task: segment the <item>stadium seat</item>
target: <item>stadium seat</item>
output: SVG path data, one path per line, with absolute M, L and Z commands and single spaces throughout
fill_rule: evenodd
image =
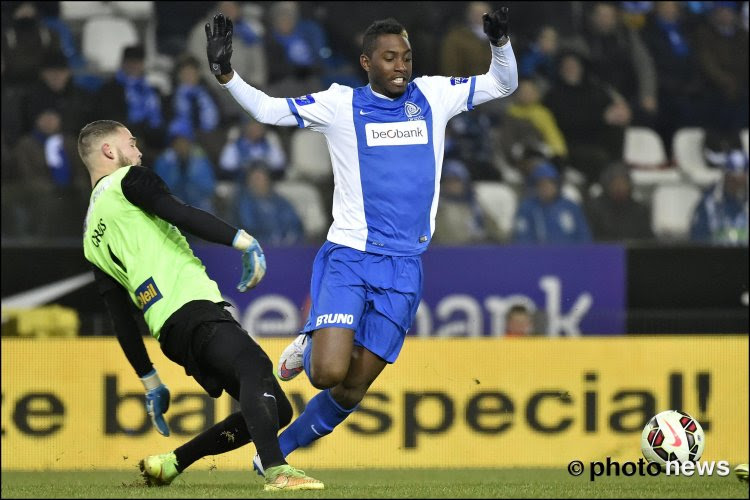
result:
M 675 134 L 673 138 L 673 150 L 675 159 L 679 168 L 687 177 L 691 181 L 701 187 L 706 187 L 718 181 L 721 177 L 721 172 L 717 169 L 710 169 L 707 165 L 704 158 L 703 149 L 705 134 L 705 129 L 691 127 L 679 129 Z
M 287 177 L 291 180 L 308 180 L 317 183 L 327 181 L 332 175 L 332 167 L 326 139 L 322 134 L 301 128 L 292 134 L 290 149 L 290 165 Z
M 746 155 L 750 154 L 749 151 L 749 135 L 748 137 L 749 132 L 747 128 L 746 128 L 740 131 L 740 138 L 741 142 L 745 155 Z
M 132 45 L 139 43 L 138 33 L 133 23 L 128 19 L 105 16 L 92 18 L 86 21 L 83 27 L 82 40 L 82 51 L 85 58 L 93 64 L 96 70 L 107 73 L 114 73 L 120 65 L 123 48 Z
M 60 10 L 61 18 L 67 21 L 81 21 L 89 18 L 93 16 L 111 16 L 124 15 L 130 19 L 147 19 L 153 13 L 153 1 L 114 1 L 110 2 L 104 1 L 60 1 Z
M 658 185 L 653 193 L 652 204 L 652 217 L 651 222 L 654 233 L 659 239 L 672 240 L 678 240 L 687 239 L 689 234 L 691 221 L 694 210 L 701 197 L 701 190 L 692 184 L 684 183 Z
M 301 219 L 304 228 L 305 236 L 309 239 L 314 240 L 319 238 L 327 228 L 327 220 L 323 208 L 323 204 L 321 196 L 317 189 L 309 184 L 304 182 L 290 181 L 280 181 L 274 185 L 275 191 L 290 202 Z
M 510 236 L 513 228 L 513 223 L 517 207 L 517 196 L 515 191 L 507 185 L 500 182 L 492 181 L 476 181 L 474 185 L 477 200 L 484 212 L 495 221 L 504 237 Z
M 623 159 L 628 165 L 638 168 L 659 168 L 667 163 L 667 158 L 661 138 L 656 132 L 649 128 L 645 127 L 628 127 L 625 131 L 623 154 Z

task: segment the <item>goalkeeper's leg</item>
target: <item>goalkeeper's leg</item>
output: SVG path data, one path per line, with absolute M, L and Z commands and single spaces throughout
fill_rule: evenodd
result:
M 215 455 L 234 450 L 250 442 L 251 438 L 244 421 L 241 412 L 236 412 L 176 449 L 171 453 L 149 456 L 140 461 L 139 466 L 144 478 L 149 486 L 165 486 L 170 484 L 180 473 L 199 459 L 211 455 Z

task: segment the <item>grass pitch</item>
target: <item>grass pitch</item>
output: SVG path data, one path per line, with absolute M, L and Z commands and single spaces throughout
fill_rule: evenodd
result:
M 143 484 L 138 471 L 108 471 L 2 472 L 2 498 L 276 498 L 280 497 L 329 498 L 748 498 L 748 485 L 737 480 L 733 473 L 726 477 L 638 477 L 599 477 L 592 483 L 587 474 L 577 477 L 570 476 L 564 469 L 523 469 L 377 470 L 308 470 L 311 475 L 324 481 L 327 489 L 319 491 L 279 493 L 262 491 L 262 479 L 251 472 L 231 471 L 187 471 L 169 487 L 149 488 Z

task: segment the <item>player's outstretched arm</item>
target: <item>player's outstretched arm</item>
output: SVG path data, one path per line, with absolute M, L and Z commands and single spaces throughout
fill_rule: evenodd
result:
M 146 391 L 145 398 L 145 408 L 158 432 L 165 436 L 169 436 L 170 432 L 164 416 L 169 407 L 170 393 L 168 389 L 161 381 L 156 370 L 153 366 L 146 350 L 141 332 L 136 321 L 134 314 L 141 314 L 134 307 L 125 289 L 111 277 L 98 268 L 94 266 L 93 270 L 97 286 L 110 314 L 118 341 L 129 362 L 142 382 Z
M 122 190 L 125 197 L 134 205 L 206 241 L 234 247 L 242 252 L 243 272 L 241 280 L 237 288 L 242 292 L 257 285 L 264 276 L 266 268 L 265 257 L 259 243 L 246 232 L 231 225 L 211 213 L 184 203 L 172 194 L 162 179 L 151 169 L 144 167 L 132 167 L 122 180 Z
M 518 72 L 516 60 L 509 38 L 509 13 L 507 7 L 503 7 L 489 14 L 485 13 L 483 17 L 484 25 L 484 30 L 491 44 L 492 60 L 488 73 L 476 76 L 476 87 L 473 101 L 475 105 L 500 97 L 505 97 L 513 93 L 518 86 Z
M 288 106 L 285 98 L 273 98 L 243 81 L 241 77 L 235 73 L 231 66 L 233 25 L 231 19 L 219 13 L 213 17 L 213 30 L 210 23 L 206 23 L 205 28 L 207 39 L 207 55 L 209 66 L 217 80 L 250 115 L 260 122 L 273 125 L 292 126 L 299 124 Z

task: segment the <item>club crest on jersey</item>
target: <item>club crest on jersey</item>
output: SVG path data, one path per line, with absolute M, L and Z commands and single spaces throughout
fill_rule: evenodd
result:
M 467 83 L 469 80 L 469 78 L 463 77 L 451 77 L 450 80 L 452 86 L 456 86 L 455 85 Z
M 421 119 L 422 117 L 420 116 L 422 111 L 420 107 L 416 104 L 408 100 L 404 105 L 404 109 L 405 113 L 409 119 Z
M 163 298 L 161 293 L 155 283 L 152 276 L 150 277 L 140 285 L 135 291 L 135 295 L 140 309 L 145 313 L 154 303 Z
M 295 103 L 300 106 L 304 106 L 310 104 L 315 103 L 315 99 L 312 95 L 308 94 L 308 95 L 301 96 L 294 99 Z

